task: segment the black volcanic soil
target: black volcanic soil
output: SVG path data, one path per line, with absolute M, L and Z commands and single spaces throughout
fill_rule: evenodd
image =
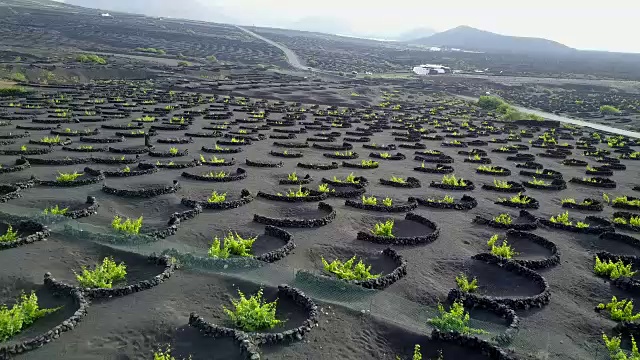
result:
M 314 181 L 305 187 L 316 190 L 322 178 L 346 178 L 350 173 L 370 179 L 365 192 L 381 199 L 388 196 L 400 203 L 412 197 L 441 199 L 446 194 L 458 200 L 466 193 L 477 199 L 478 207 L 468 211 L 442 210 L 420 206 L 414 212 L 438 224 L 440 235 L 432 244 L 395 248 L 408 262 L 408 275 L 381 292 L 359 298 L 343 290 L 336 306 L 323 297 L 324 286 L 306 283 L 314 297 L 320 298 L 320 326 L 313 328 L 304 341 L 289 345 L 273 345 L 262 349 L 264 359 L 394 359 L 396 355 L 408 356 L 414 343 L 424 343 L 417 331 L 427 332 L 426 319 L 434 314 L 436 303 L 443 302 L 460 271 L 479 278 L 481 294 L 510 297 L 535 296 L 540 290 L 529 280 L 469 258 L 486 250 L 486 241 L 501 230 L 471 224 L 476 215 L 518 214 L 516 210 L 493 204 L 499 198 L 514 195 L 482 190 L 482 183 L 493 184 L 493 176 L 476 173 L 477 164 L 465 163 L 457 148 L 440 147 L 441 141 L 418 140 L 431 149 L 438 149 L 454 159 L 455 176 L 474 181 L 476 190 L 463 192 L 431 188 L 426 185 L 443 177 L 412 170 L 421 164 L 411 156 L 399 161 L 380 160 L 378 169 L 299 170 L 296 163 L 327 163 L 324 150 L 309 148 L 294 149 L 304 155 L 301 159 L 278 158 L 285 164 L 280 168 L 244 167 L 244 160 L 274 161 L 267 153 L 276 148 L 268 137 L 276 129 L 297 129 L 318 120 L 307 133 L 296 134 L 298 143 L 320 131 L 313 127 L 323 125 L 343 136 L 356 127 L 371 127 L 374 122 L 353 122 L 374 110 L 358 110 L 348 120 L 336 117 L 326 120 L 328 106 L 299 105 L 244 99 L 256 112 L 269 108 L 290 112 L 272 112 L 265 117 L 272 121 L 283 121 L 304 106 L 304 120 L 296 120 L 293 127 L 275 125 L 258 132 L 268 139 L 254 141 L 239 153 L 222 155 L 225 159 L 235 158 L 237 165 L 217 167 L 204 166 L 187 169 L 190 173 L 247 170 L 247 178 L 230 182 L 208 182 L 181 178 L 182 169 L 161 169 L 153 174 L 130 177 L 110 177 L 100 183 L 70 188 L 36 187 L 22 190 L 22 197 L 10 200 L 11 210 L 22 209 L 33 214 L 54 203 L 84 202 L 87 196 L 95 196 L 100 206 L 97 214 L 77 221 L 87 230 L 111 233 L 110 223 L 115 215 L 135 218 L 144 216 L 144 229 L 162 229 L 173 213 L 190 209 L 180 203 L 182 198 L 205 199 L 212 191 L 227 192 L 230 200 L 238 199 L 242 190 L 286 193 L 298 186 L 277 184 L 289 173 L 310 174 Z M 210 272 L 183 269 L 158 287 L 126 297 L 95 302 L 78 328 L 40 349 L 20 356 L 25 359 L 49 359 L 60 354 L 66 359 L 136 359 L 148 357 L 156 346 L 171 343 L 177 357 L 191 354 L 194 358 L 239 359 L 238 349 L 227 339 L 204 339 L 186 326 L 189 312 L 194 311 L 211 321 L 224 321 L 221 309 L 235 294 L 235 286 L 255 291 L 260 283 L 272 286 L 283 282 L 294 283 L 294 270 L 321 271 L 320 256 L 345 259 L 356 254 L 369 261 L 375 273 L 388 273 L 394 265 L 374 254 L 386 247 L 356 240 L 358 231 L 369 231 L 375 222 L 394 218 L 398 236 L 421 236 L 432 231 L 424 226 L 404 219 L 405 214 L 367 211 L 344 206 L 344 199 L 330 197 L 325 201 L 333 206 L 338 216 L 328 225 L 314 229 L 289 229 L 298 248 L 276 264 L 256 271 L 238 271 L 251 282 Z M 43 274 L 48 271 L 61 280 L 74 282 L 72 271 L 110 254 L 131 264 L 130 280 L 142 280 L 160 272 L 155 267 L 147 265 L 140 253 L 160 252 L 170 248 L 204 257 L 214 237 L 233 231 L 259 237 L 254 250 L 258 255 L 283 245 L 281 240 L 264 235 L 264 225 L 253 222 L 253 215 L 310 219 L 326 216 L 316 203 L 290 203 L 257 198 L 252 203 L 230 210 L 206 210 L 193 219 L 182 221 L 176 235 L 146 245 L 122 246 L 117 250 L 93 244 L 89 239 L 72 239 L 60 234 L 58 227 L 49 240 L 0 252 L 3 284 L 14 283 L 27 290 L 41 283 Z M 561 256 L 561 265 L 541 272 L 551 286 L 551 303 L 540 310 L 519 311 L 521 331 L 508 348 L 524 358 L 590 359 L 596 348 L 602 354 L 601 331 L 609 332 L 614 323 L 595 313 L 592 307 L 616 294 L 608 283 L 592 274 L 594 251 L 604 250 L 636 255 L 636 249 L 599 240 L 596 236 L 559 231 L 542 227 L 533 232 L 556 243 Z M 150 144 L 165 150 L 155 139 L 184 136 L 225 120 L 203 119 L 207 115 L 229 111 L 234 115 L 226 121 L 249 119 L 252 115 L 237 103 L 222 111 L 209 105 L 224 106 L 223 97 L 191 106 L 196 96 L 180 92 L 171 98 L 166 91 L 153 91 L 148 95 L 158 99 L 157 105 L 144 105 L 118 118 L 99 123 L 73 124 L 74 128 L 95 127 L 103 124 L 124 125 L 158 107 L 177 104 L 185 108 L 174 110 L 167 116 L 181 116 L 186 111 L 201 110 L 186 130 L 158 130 Z M 450 106 L 437 117 L 451 117 L 452 127 L 459 128 L 463 111 L 473 112 L 472 120 L 478 127 L 485 116 L 464 104 L 449 105 L 437 98 L 422 98 L 402 103 L 402 111 L 379 112 L 381 124 L 399 126 L 390 116 L 427 115 L 430 108 Z M 538 199 L 541 208 L 530 212 L 544 218 L 564 212 L 560 201 L 564 198 L 602 198 L 602 189 L 567 184 L 567 190 L 552 191 L 527 188 L 525 194 Z M 85 164 L 73 165 L 34 165 L 22 171 L 0 174 L 0 183 L 27 181 L 31 177 L 53 179 L 58 172 L 82 171 Z M 177 179 L 181 187 L 177 192 L 149 198 L 128 198 L 106 194 L 101 190 L 103 183 L 119 189 L 139 189 L 170 185 Z M 621 160 L 627 169 L 614 172 L 610 177 L 619 187 L 607 193 L 613 196 L 634 194 L 632 187 L 637 186 L 638 162 Z M 213 148 L 217 139 L 193 137 L 193 142 L 176 146 L 189 152 L 175 162 L 198 160 L 203 146 Z M 584 176 L 584 168 L 563 166 L 560 159 L 535 157 L 545 168 L 560 171 L 565 179 Z M 441 344 L 425 347 L 425 356 L 435 357 L 434 349 L 442 348 L 447 359 L 475 359 L 479 356 L 464 349 Z M 543 248 L 524 240 L 512 242 L 521 259 L 539 259 L 549 255 Z M 141 102 L 142 94 L 127 88 L 91 88 L 90 97 L 105 98 L 107 93 L 120 94 L 131 102 Z M 491 153 L 492 164 L 510 169 L 513 175 L 500 179 L 521 182 L 532 178 L 518 175 L 515 162 L 505 160 L 509 154 Z M 417 177 L 423 187 L 408 189 L 380 185 L 376 179 Z M 391 133 L 402 129 L 386 129 L 369 136 L 376 144 L 400 144 Z M 282 298 L 286 327 L 301 322 L 301 315 Z M 0 147 L 13 149 L 49 134 L 48 130 L 33 130 L 29 138 L 16 139 L 17 144 Z M 473 312 L 474 320 L 496 333 L 496 325 L 481 313 Z M 55 148 L 49 156 L 59 158 L 90 155 Z M 137 168 L 137 161 L 167 163 L 172 160 L 141 154 L 131 169 Z M 237 132 L 241 126 L 265 125 L 264 118 L 255 124 L 231 123 L 223 132 Z M 126 138 L 122 147 L 144 146 L 144 138 Z M 126 165 L 89 164 L 93 168 L 118 170 Z M 15 164 L 16 155 L 0 155 L 0 164 Z M 575 150 L 572 157 L 597 165 L 596 161 Z M 574 222 L 592 213 L 570 210 Z M 444 128 L 422 123 L 423 127 L 444 136 Z M 614 209 L 607 205 L 597 216 L 611 218 Z M 101 129 L 100 137 L 112 137 L 118 129 Z M 30 124 L 29 120 L 17 120 L 2 131 L 12 131 L 17 124 Z M 106 152 L 95 157 L 120 159 L 122 155 Z M 366 153 L 361 143 L 353 143 L 355 152 Z M 481 147 L 488 152 L 503 145 L 492 144 Z M 352 121 L 352 128 L 330 125 Z M 80 98 L 81 94 L 70 90 L 67 96 Z M 396 322 L 400 329 L 381 320 Z M 536 154 L 538 149 L 520 152 Z M 372 317 L 361 310 L 371 310 Z

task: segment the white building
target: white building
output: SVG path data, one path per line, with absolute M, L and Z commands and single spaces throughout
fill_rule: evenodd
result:
M 413 72 L 418 75 L 430 75 L 445 74 L 452 73 L 451 68 L 446 66 L 441 65 L 429 64 L 423 64 L 413 68 Z

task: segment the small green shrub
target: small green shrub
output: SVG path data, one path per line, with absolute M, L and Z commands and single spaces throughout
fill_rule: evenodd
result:
M 329 184 L 324 183 L 319 185 L 318 186 L 318 191 L 323 193 L 327 193 L 330 192 Z M 334 190 L 333 190 L 334 192 L 336 191 Z
M 576 204 L 576 200 L 572 198 L 564 198 L 566 199 L 562 199 L 561 202 L 563 204 L 567 203 L 570 204 Z
M 210 171 L 210 172 L 203 175 L 204 177 L 217 178 L 224 178 L 228 176 L 228 173 L 224 171 L 214 172 L 216 171 Z
M 393 203 L 393 200 L 391 198 L 387 197 L 386 198 L 382 200 L 383 205 L 389 207 L 391 207 Z
M 96 266 L 95 270 L 89 270 L 85 267 L 82 267 L 82 274 L 74 273 L 78 282 L 84 287 L 91 288 L 112 288 L 114 282 L 120 281 L 124 279 L 127 273 L 126 270 L 126 266 L 124 263 L 116 264 L 112 258 L 106 257 L 101 264 Z
M 414 351 L 411 360 L 423 360 L 422 354 L 421 353 L 421 349 L 420 345 L 416 344 L 414 347 Z M 438 357 L 436 358 L 431 359 L 433 360 L 444 360 L 444 358 L 442 350 L 438 350 Z M 396 360 L 403 360 L 398 356 L 396 356 Z
M 151 48 L 137 48 L 134 50 L 141 52 L 153 53 L 157 54 L 162 55 L 166 54 L 166 51 L 161 49 Z
M 566 211 L 565 212 L 557 215 L 550 218 L 550 222 L 554 223 L 558 223 L 569 226 L 572 226 L 573 224 L 569 219 L 569 213 L 570 212 Z
M 224 244 L 222 244 L 218 237 L 215 237 L 213 242 L 208 252 L 208 257 L 219 258 L 227 258 L 232 255 L 236 256 L 247 257 L 253 256 L 251 252 L 253 244 L 257 239 L 257 237 L 249 238 L 245 239 L 237 233 L 228 232 L 228 233 L 224 238 Z
M 533 180 L 528 181 L 529 184 L 541 186 L 548 186 L 549 184 L 543 180 L 539 180 L 534 177 Z
M 233 323 L 242 330 L 251 332 L 274 328 L 275 326 L 279 325 L 283 322 L 276 318 L 276 314 L 277 300 L 269 303 L 263 299 L 263 291 L 261 288 L 256 294 L 247 299 L 239 289 L 238 292 L 240 299 L 231 301 L 235 310 L 230 310 L 223 306 L 224 311 Z
M 478 285 L 477 278 L 472 278 L 474 279 L 470 282 L 466 275 L 462 273 L 460 273 L 455 279 L 458 287 L 461 291 L 466 292 L 476 292 L 478 288 Z
M 509 189 L 513 187 L 513 185 L 508 183 L 509 182 L 505 181 L 494 179 L 493 182 L 494 186 L 498 188 Z
M 15 229 L 14 231 L 11 225 L 8 225 L 8 227 L 6 233 L 0 236 L 0 242 L 12 242 L 17 240 L 18 238 L 18 233 Z
M 359 184 L 360 182 L 361 181 L 357 180 L 355 175 L 353 174 L 355 173 L 350 173 L 344 180 L 338 179 L 335 175 L 332 180 L 335 182 L 342 183 L 342 182 L 355 184 Z
M 405 184 L 406 182 L 406 180 L 400 177 L 392 176 L 391 175 L 390 181 L 395 182 L 393 183 Z
M 621 277 L 631 277 L 635 275 L 638 271 L 632 271 L 632 264 L 625 264 L 622 260 L 618 260 L 614 263 L 612 260 L 608 260 L 602 261 L 596 255 L 596 261 L 594 267 L 594 271 L 596 275 L 603 276 L 607 277 L 613 280 L 617 279 Z
M 257 237 L 248 238 L 244 238 L 237 233 L 233 234 L 230 231 L 224 239 L 226 247 L 228 243 L 228 247 L 232 255 L 247 257 L 251 256 L 252 247 L 254 243 L 257 239 Z
M 28 91 L 23 88 L 17 87 L 10 87 L 6 88 L 0 88 L 0 97 L 7 97 L 12 96 L 23 95 L 28 93 Z
M 640 216 L 633 216 L 633 215 L 628 219 L 621 217 L 617 217 L 613 219 L 613 222 L 617 224 L 628 225 L 636 226 L 640 227 Z
M 621 111 L 617 108 L 613 106 L 609 105 L 602 105 L 600 108 L 600 112 L 604 114 L 619 114 L 620 112 Z
M 111 225 L 113 229 L 119 232 L 123 232 L 129 234 L 139 234 L 142 224 L 143 218 L 142 216 L 135 220 L 127 218 L 123 223 L 122 218 L 116 215 L 113 220 Z
M 385 153 L 381 153 L 379 154 L 381 158 L 386 159 L 390 158 L 392 155 L 387 152 L 383 152 Z
M 590 224 L 579 221 L 578 221 L 575 226 L 578 228 L 586 228 L 590 227 Z
M 521 193 L 517 193 L 519 194 L 513 196 L 508 199 L 504 198 L 499 199 L 499 201 L 507 201 L 511 203 L 519 204 L 524 205 L 531 203 L 532 199 L 529 197 Z
M 640 318 L 640 313 L 633 314 L 633 300 L 629 300 L 623 299 L 619 301 L 617 300 L 616 296 L 613 296 L 610 302 L 607 304 L 600 303 L 596 309 L 609 311 L 611 319 L 615 321 L 620 321 L 631 322 L 636 320 Z
M 121 170 L 119 170 L 123 173 L 130 173 L 131 171 L 130 167 L 128 166 L 127 166 Z
M 83 175 L 84 174 L 76 172 L 72 173 L 65 173 L 59 172 L 59 174 L 56 178 L 57 183 L 58 182 L 69 182 L 74 181 L 79 177 Z
M 452 175 L 444 175 L 442 179 L 443 184 L 452 186 L 461 187 L 467 186 L 467 182 L 462 179 L 463 178 L 457 179 L 456 177 L 453 173 Z
M 487 245 L 490 249 L 492 255 L 509 259 L 518 254 L 508 243 L 506 239 L 504 239 L 501 245 L 497 246 L 496 245 L 499 236 L 496 234 L 491 237 L 487 243 Z
M 449 311 L 445 311 L 443 304 L 438 304 L 438 310 L 440 314 L 438 317 L 429 319 L 428 323 L 442 332 L 456 332 L 467 335 L 474 334 L 483 334 L 487 332 L 480 329 L 469 328 L 470 315 L 465 311 L 461 301 L 457 300 L 452 305 Z
M 354 256 L 345 262 L 337 259 L 330 263 L 328 263 L 323 257 L 322 260 L 324 271 L 333 274 L 339 279 L 352 280 L 365 280 L 374 279 L 381 276 L 378 274 L 370 274 L 371 266 L 366 266 L 360 259 L 356 265 L 356 256 Z
M 506 225 L 511 225 L 513 221 L 513 220 L 510 215 L 505 213 L 502 213 L 497 216 L 493 218 L 493 221 Z
M 364 195 L 362 195 L 362 204 L 367 205 L 377 205 L 377 199 L 375 196 L 367 197 Z
M 584 177 L 583 176 L 582 181 L 592 183 L 598 183 L 598 180 L 594 178 L 588 178 Z
M 303 190 L 301 185 L 296 191 L 289 189 L 286 195 L 288 197 L 298 198 L 307 197 L 311 194 L 310 193 L 308 190 Z
M 414 347 L 414 351 L 413 355 L 412 360 L 422 360 L 421 349 L 420 350 L 420 345 L 416 344 Z
M 442 203 L 449 204 L 453 204 L 455 200 L 454 201 L 454 197 L 449 195 L 446 195 L 442 198 L 444 199 L 436 199 L 428 198 L 427 200 L 431 202 Z
M 208 161 L 201 153 L 200 155 L 200 160 L 202 163 L 221 164 L 225 162 L 225 160 L 224 159 L 220 159 L 215 156 L 211 157 Z M 177 155 L 177 152 L 176 153 Z
M 627 205 L 636 207 L 640 207 L 640 199 L 629 200 L 627 196 L 620 196 L 622 197 L 617 197 L 611 202 L 615 205 Z
M 95 54 L 81 54 L 76 57 L 76 61 L 84 63 L 89 63 L 87 62 L 96 63 L 102 65 L 108 64 L 107 63 L 107 61 L 103 58 Z
M 378 236 L 395 237 L 392 232 L 394 224 L 394 221 L 395 220 L 391 219 L 384 222 L 375 223 L 374 228 L 372 231 L 373 234 Z
M 414 351 L 411 360 L 422 360 L 421 348 L 420 345 L 416 344 L 414 347 Z M 442 356 L 441 356 L 437 359 L 434 360 L 444 360 Z M 396 356 L 396 360 L 403 360 L 398 356 Z M 440 356 L 441 354 L 442 355 L 441 351 L 440 352 Z
M 26 294 L 22 293 L 17 303 L 10 309 L 5 305 L 0 306 L 0 342 L 4 342 L 20 332 L 25 328 L 29 326 L 39 319 L 54 312 L 58 311 L 61 307 L 49 309 L 40 309 L 38 303 L 38 299 L 35 293 L 31 291 L 31 294 L 27 296 Z
M 217 191 L 213 191 L 211 195 L 207 200 L 208 203 L 221 203 L 225 201 L 226 199 L 227 193 L 223 193 L 219 194 L 218 193 Z
M 62 141 L 60 137 L 60 136 L 57 135 L 53 137 L 46 136 L 40 139 L 40 143 L 41 142 L 49 144 L 57 144 L 61 142 Z
M 366 167 L 374 167 L 378 166 L 379 163 L 377 161 L 369 160 L 361 160 L 361 166 Z
M 244 139 L 240 138 L 238 138 L 232 137 L 231 140 L 232 143 L 244 143 L 245 141 Z
M 67 213 L 68 209 L 69 208 L 60 209 L 58 205 L 54 206 L 56 207 L 46 208 L 44 209 L 43 213 L 46 215 L 50 214 L 53 215 L 64 215 Z
M 296 173 L 297 172 L 292 172 L 294 173 L 288 174 L 288 180 L 291 181 L 298 181 L 298 177 Z
M 172 147 L 169 149 L 169 153 L 172 155 L 174 155 L 178 154 L 179 151 L 178 148 L 174 147 Z
M 175 357 L 171 355 L 171 350 L 170 346 L 168 346 L 164 349 L 159 349 L 155 351 L 154 352 L 154 356 L 153 360 L 176 360 L 176 358 Z
M 505 171 L 505 170 L 497 168 L 493 166 L 482 165 L 478 167 L 477 170 L 492 173 L 504 173 Z
M 135 119 L 138 121 L 145 122 L 154 122 L 156 118 L 154 116 L 144 115 L 143 117 Z
M 621 338 L 615 336 L 610 339 L 603 333 L 602 337 L 609 354 L 611 360 L 640 360 L 640 353 L 635 339 L 633 335 L 631 337 L 632 345 L 632 349 L 630 357 L 620 348 Z
M 424 154 L 439 155 L 443 154 L 442 153 L 441 151 L 437 150 L 432 150 L 431 149 L 423 151 Z
M 493 96 L 481 96 L 477 102 L 477 105 L 482 108 L 486 110 L 495 110 L 502 105 L 506 105 L 506 103 L 501 99 L 497 97 Z
M 224 259 L 228 258 L 231 254 L 230 253 L 229 247 L 225 245 L 224 248 L 221 243 L 221 242 L 218 237 L 216 237 L 213 242 L 208 251 L 208 256 L 214 258 L 220 258 Z

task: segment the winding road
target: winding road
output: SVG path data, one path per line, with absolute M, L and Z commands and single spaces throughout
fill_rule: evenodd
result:
M 347 79 L 336 72 L 328 71 L 304 65 L 300 58 L 296 55 L 294 51 L 283 45 L 274 41 L 264 37 L 240 26 L 235 25 L 238 29 L 281 50 L 285 55 L 289 64 L 295 69 L 316 74 L 317 75 L 321 75 L 329 79 L 340 81 Z
M 534 114 L 548 119 L 562 122 L 584 127 L 588 127 L 594 129 L 614 134 L 626 136 L 640 139 L 640 133 L 636 132 L 612 127 L 605 125 L 590 122 L 558 115 L 534 109 L 526 108 L 515 105 L 511 105 L 516 109 L 522 112 Z M 460 95 L 455 95 L 458 97 L 470 101 L 477 101 L 479 98 Z
M 239 29 L 258 39 L 268 43 L 269 44 L 276 47 L 284 52 L 288 62 L 291 66 L 297 69 L 307 71 L 312 70 L 310 71 L 318 72 L 318 70 L 303 65 L 297 55 L 290 49 L 281 44 L 264 37 L 253 32 L 240 26 L 235 26 Z

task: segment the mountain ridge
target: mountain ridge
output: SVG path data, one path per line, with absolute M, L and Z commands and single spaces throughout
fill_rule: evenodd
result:
M 504 35 L 474 28 L 466 25 L 462 25 L 430 36 L 409 41 L 411 43 L 431 46 L 455 48 L 466 50 L 485 52 L 528 53 L 569 53 L 577 50 L 558 42 L 542 38 L 530 37 L 523 37 Z
M 64 3 L 89 8 L 127 13 L 138 14 L 155 17 L 165 17 L 178 18 L 219 23 L 237 24 L 238 21 L 222 13 L 220 9 L 214 6 L 208 5 L 204 5 L 198 1 L 194 0 L 180 0 L 179 2 L 174 0 L 154 0 L 151 7 L 148 0 L 64 0 Z

